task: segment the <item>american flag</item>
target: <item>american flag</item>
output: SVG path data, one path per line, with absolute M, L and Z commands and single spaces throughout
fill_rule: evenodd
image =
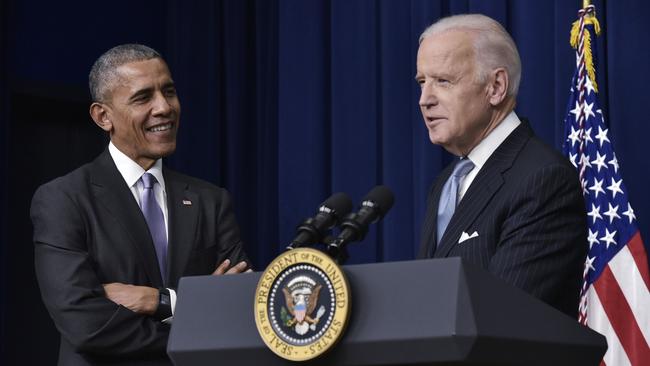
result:
M 576 70 L 573 77 L 565 124 L 566 140 L 562 149 L 579 172 L 588 215 L 588 244 L 589 248 L 584 270 L 584 278 L 579 309 L 579 321 L 607 337 L 608 349 L 600 365 L 618 366 L 623 365 L 650 365 L 650 278 L 647 253 L 637 226 L 637 219 L 628 199 L 627 191 L 621 177 L 620 166 L 615 154 L 602 111 L 598 106 L 594 64 L 595 38 L 600 31 L 594 8 L 592 4 L 580 11 L 572 33 L 572 44 L 576 49 Z

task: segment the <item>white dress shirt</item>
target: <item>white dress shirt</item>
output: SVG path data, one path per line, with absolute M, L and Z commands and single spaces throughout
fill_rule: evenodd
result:
M 521 122 L 513 110 L 506 117 L 497 127 L 493 130 L 468 154 L 468 158 L 473 162 L 475 166 L 461 181 L 459 187 L 459 196 L 457 202 L 460 202 L 469 187 L 486 162 L 493 153 L 501 144 L 521 123 Z
M 162 170 L 162 159 L 158 159 L 150 169 L 146 171 L 139 165 L 116 147 L 111 141 L 108 148 L 110 154 L 116 166 L 132 193 L 136 201 L 141 209 L 141 197 L 144 189 L 144 185 L 141 179 L 142 175 L 147 172 L 153 175 L 157 181 L 154 185 L 154 194 L 157 202 L 163 213 L 165 224 L 167 238 L 169 238 L 167 201 L 166 196 L 165 183 Z M 173 289 L 169 289 L 172 314 L 174 313 L 176 301 L 176 294 Z M 171 321 L 171 317 L 162 321 Z
M 111 142 L 109 144 L 109 152 L 118 170 L 121 174 L 127 185 L 130 189 L 136 201 L 141 209 L 141 199 L 144 188 L 143 182 L 140 179 L 145 172 L 152 174 L 158 181 L 154 185 L 154 194 L 157 202 L 163 213 L 167 235 L 168 238 L 168 213 L 164 178 L 162 171 L 162 159 L 158 159 L 150 169 L 146 171 L 139 165 L 121 151 Z

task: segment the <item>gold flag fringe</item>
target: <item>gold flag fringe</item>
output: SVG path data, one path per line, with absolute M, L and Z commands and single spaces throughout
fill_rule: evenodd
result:
M 583 35 L 584 41 L 585 65 L 587 70 L 588 76 L 591 81 L 596 92 L 598 92 L 598 88 L 595 76 L 595 69 L 593 59 L 590 34 L 587 29 L 584 29 Z M 577 49 L 579 40 L 580 20 L 578 19 L 572 24 L 570 43 L 573 48 Z M 585 26 L 590 24 L 594 26 L 595 34 L 599 35 L 601 31 L 600 25 L 596 17 L 592 15 L 586 15 L 584 21 Z

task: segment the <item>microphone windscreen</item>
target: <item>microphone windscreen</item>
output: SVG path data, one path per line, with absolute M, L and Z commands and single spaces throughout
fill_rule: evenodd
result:
M 392 207 L 394 203 L 394 196 L 392 192 L 388 187 L 383 185 L 380 185 L 373 188 L 366 196 L 362 201 L 370 201 L 377 205 L 379 210 L 380 218 L 382 218 Z
M 338 219 L 342 218 L 346 215 L 352 211 L 353 205 L 352 201 L 348 195 L 342 192 L 337 192 L 339 193 L 335 193 L 322 203 L 321 205 L 335 211 L 335 215 Z

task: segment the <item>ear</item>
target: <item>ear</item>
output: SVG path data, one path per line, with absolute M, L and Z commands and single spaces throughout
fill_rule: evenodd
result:
M 503 68 L 498 68 L 493 70 L 488 79 L 488 99 L 489 103 L 493 106 L 497 106 L 506 98 L 509 85 L 508 72 Z
M 93 120 L 99 127 L 105 131 L 110 133 L 112 131 L 113 127 L 112 123 L 110 119 L 107 107 L 105 104 L 97 102 L 93 102 L 90 107 L 89 111 L 91 116 Z

